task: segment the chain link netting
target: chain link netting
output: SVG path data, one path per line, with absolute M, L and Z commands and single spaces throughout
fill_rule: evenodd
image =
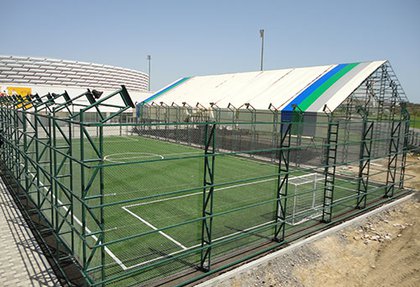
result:
M 136 113 L 130 110 L 124 89 L 111 96 L 121 96 L 117 105 L 106 98 L 96 101 L 90 95 L 86 104 L 80 106 L 68 100 L 47 105 L 36 103 L 27 110 L 3 100 L 0 109 L 0 148 L 2 169 L 11 173 L 62 241 L 66 251 L 74 258 L 91 285 L 106 285 L 160 284 L 183 274 L 193 274 L 229 264 L 253 252 L 276 247 L 277 242 L 320 227 L 320 222 L 334 221 L 354 210 L 370 206 L 403 190 L 405 157 L 410 145 L 417 144 L 415 134 L 408 129 L 409 117 L 405 109 L 388 95 L 396 91 L 391 84 L 384 86 L 373 82 L 360 87 L 332 113 L 326 109 L 318 113 L 306 113 L 297 109 L 290 115 L 271 107 L 266 110 L 256 110 L 251 105 L 220 107 L 212 103 L 211 107 L 155 103 L 138 105 Z M 375 88 L 378 95 L 384 95 L 384 103 L 370 99 Z

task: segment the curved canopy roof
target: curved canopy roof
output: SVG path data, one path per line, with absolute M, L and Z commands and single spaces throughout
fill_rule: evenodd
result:
M 271 105 L 282 111 L 292 110 L 293 106 L 297 105 L 302 111 L 313 112 L 321 112 L 326 104 L 331 112 L 336 108 L 375 71 L 387 61 L 372 61 L 370 62 L 362 62 L 299 68 L 293 68 L 277 70 L 227 74 L 190 77 L 182 78 L 157 92 L 144 101 L 148 103 L 155 102 L 175 103 L 180 105 L 184 102 L 194 105 L 198 103 L 204 106 L 210 106 L 210 103 L 215 103 L 218 107 L 224 108 L 231 104 L 237 109 L 249 103 L 256 109 L 267 109 Z
M 147 74 L 135 70 L 107 65 L 83 62 L 56 59 L 31 57 L 5 56 L 0 55 L 0 83 L 20 85 L 58 86 L 109 89 L 118 89 L 123 84 L 130 90 L 147 92 L 149 78 Z

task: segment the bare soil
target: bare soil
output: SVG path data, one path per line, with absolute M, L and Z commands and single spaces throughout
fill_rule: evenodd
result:
M 322 286 L 389 286 L 414 287 L 420 286 L 420 193 L 416 192 L 414 196 L 409 200 L 364 219 L 353 225 L 293 250 L 251 269 L 236 273 L 227 279 L 215 281 L 212 286 L 295 286 L 299 287 Z M 405 186 L 420 191 L 420 157 L 412 155 L 407 160 L 406 182 Z
M 409 201 L 369 218 L 361 225 L 345 229 L 337 234 L 332 235 L 313 243 L 311 247 L 319 254 L 320 258 L 311 264 L 300 266 L 293 271 L 293 275 L 304 286 L 407 286 L 420 286 L 420 206 L 418 198 Z

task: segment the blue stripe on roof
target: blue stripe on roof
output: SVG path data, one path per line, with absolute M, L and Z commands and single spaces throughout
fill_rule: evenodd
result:
M 148 98 L 146 99 L 141 103 L 138 104 L 147 103 L 148 103 L 158 97 L 172 89 L 186 81 L 192 77 L 185 77 L 183 78 L 182 78 L 170 85 L 154 94 Z
M 329 71 L 320 78 L 314 82 L 304 90 L 296 97 L 285 107 L 281 110 L 284 111 L 293 111 L 293 105 L 298 105 L 303 101 L 310 95 L 319 87 L 324 83 L 330 78 L 341 70 L 349 64 L 340 64 L 335 67 Z

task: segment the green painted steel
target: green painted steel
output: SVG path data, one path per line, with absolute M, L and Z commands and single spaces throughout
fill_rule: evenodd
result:
M 370 143 L 370 129 L 361 130 L 366 121 L 356 118 L 341 125 L 342 117 L 356 108 L 352 105 L 342 105 L 349 110 L 332 115 L 307 115 L 301 110 L 298 121 L 285 121 L 277 110 L 261 111 L 217 108 L 217 118 L 211 118 L 205 111 L 187 107 L 144 105 L 142 123 L 137 123 L 125 113 L 132 107 L 123 88 L 99 100 L 91 98 L 90 91 L 75 97 L 63 95 L 32 97 L 32 108 L 25 109 L 21 99 L 0 99 L 0 165 L 3 172 L 7 172 L 35 206 L 36 211 L 47 223 L 46 228 L 54 233 L 59 240 L 51 255 L 58 263 L 64 264 L 72 261 L 78 266 L 87 286 L 119 286 L 172 284 L 171 278 L 178 278 L 177 284 L 184 285 L 278 247 L 285 243 L 324 228 L 330 224 L 319 224 L 321 220 L 334 222 L 362 212 L 353 208 L 362 196 L 357 193 L 360 179 L 351 167 L 364 166 L 368 160 L 388 158 L 388 153 L 376 156 L 370 153 L 363 153 L 368 157 L 355 157 L 351 154 Z M 386 182 L 370 181 L 368 185 L 359 186 L 363 190 L 367 208 L 389 200 L 382 197 L 388 187 Z M 337 159 L 333 153 L 341 147 L 346 147 L 350 154 L 345 161 Z M 407 147 L 391 151 L 403 164 Z M 334 200 L 325 201 L 327 183 L 334 187 Z M 394 183 L 395 195 L 404 194 L 401 188 L 397 178 Z M 90 100 L 88 105 L 76 106 L 77 98 Z M 108 99 L 118 97 L 122 105 L 109 104 Z M 396 171 L 402 181 L 404 168 L 396 165 Z M 336 166 L 343 172 L 332 181 Z M 390 138 L 385 136 L 373 140 L 389 143 Z M 330 137 L 335 133 L 346 133 L 345 137 Z M 401 130 L 407 143 L 407 128 Z M 383 113 L 381 121 L 390 120 Z M 331 163 L 325 157 L 335 157 Z M 369 122 L 376 116 L 370 115 Z

